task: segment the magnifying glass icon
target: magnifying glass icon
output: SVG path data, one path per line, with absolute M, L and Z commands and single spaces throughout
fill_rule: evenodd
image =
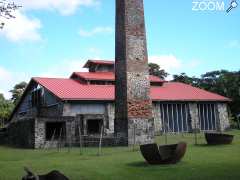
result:
M 238 6 L 238 4 L 236 0 L 233 0 L 230 5 L 231 6 L 227 9 L 227 13 L 231 12 L 230 11 Z

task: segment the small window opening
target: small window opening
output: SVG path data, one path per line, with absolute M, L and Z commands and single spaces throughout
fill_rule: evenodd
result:
M 101 133 L 101 129 L 102 123 L 103 122 L 102 119 L 89 119 L 87 122 L 87 126 L 88 134 L 99 134 Z
M 66 134 L 66 123 L 64 122 L 47 122 L 46 125 L 46 140 L 53 140 L 51 139 L 55 140 L 64 139 Z

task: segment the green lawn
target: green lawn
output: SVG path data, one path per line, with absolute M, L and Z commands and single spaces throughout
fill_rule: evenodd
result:
M 183 139 L 189 143 L 188 150 L 184 159 L 178 165 L 158 166 L 150 166 L 144 163 L 144 160 L 139 151 L 131 151 L 132 148 L 103 148 L 103 156 L 96 156 L 97 149 L 92 148 L 84 150 L 83 155 L 80 155 L 78 148 L 72 149 L 70 153 L 64 148 L 60 153 L 55 150 L 23 150 L 4 147 L 0 147 L 0 180 L 17 180 L 24 175 L 23 166 L 27 166 L 29 167 L 38 173 L 44 173 L 53 169 L 57 169 L 63 172 L 73 180 L 99 180 L 106 180 L 110 179 L 115 180 L 149 180 L 153 179 L 166 180 L 166 179 L 173 180 L 186 180 L 201 179 L 206 180 L 210 179 L 223 180 L 235 180 L 240 179 L 240 131 L 232 131 L 231 133 L 236 135 L 232 145 L 218 146 L 208 146 L 204 145 L 205 142 L 203 136 L 199 137 L 199 142 L 203 145 L 194 146 L 194 136 L 172 136 L 168 138 L 168 142 L 175 142 Z M 157 137 L 157 142 L 164 144 L 164 137 Z

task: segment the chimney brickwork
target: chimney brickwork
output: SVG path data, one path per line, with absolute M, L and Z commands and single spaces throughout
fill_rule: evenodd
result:
M 143 144 L 152 143 L 154 140 L 154 122 L 152 112 L 152 103 L 150 97 L 150 87 L 148 65 L 148 58 L 146 40 L 143 0 L 116 0 L 116 66 L 115 70 L 116 78 L 116 87 L 115 94 L 116 98 L 115 119 L 115 134 L 118 136 L 128 138 L 128 144 L 132 144 L 135 140 L 136 143 Z

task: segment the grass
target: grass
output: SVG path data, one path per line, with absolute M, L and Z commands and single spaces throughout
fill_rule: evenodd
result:
M 172 136 L 167 139 L 170 144 L 182 140 L 187 141 L 189 144 L 187 153 L 182 162 L 176 165 L 154 166 L 150 166 L 145 163 L 139 151 L 132 152 L 132 148 L 102 148 L 103 156 L 96 156 L 97 149 L 93 148 L 84 149 L 83 155 L 81 156 L 78 148 L 73 149 L 68 153 L 66 148 L 59 152 L 52 150 L 26 150 L 4 147 L 0 147 L 0 180 L 18 180 L 24 175 L 23 166 L 27 166 L 29 167 L 39 174 L 47 172 L 50 170 L 57 169 L 63 172 L 72 180 L 127 180 L 153 180 L 157 179 L 164 180 L 214 180 L 235 180 L 240 179 L 240 131 L 231 131 L 230 133 L 236 135 L 232 145 L 216 146 L 206 146 L 202 135 L 198 138 L 200 145 L 194 146 L 194 135 L 180 136 Z M 164 144 L 164 137 L 157 137 L 157 141 L 161 144 Z

